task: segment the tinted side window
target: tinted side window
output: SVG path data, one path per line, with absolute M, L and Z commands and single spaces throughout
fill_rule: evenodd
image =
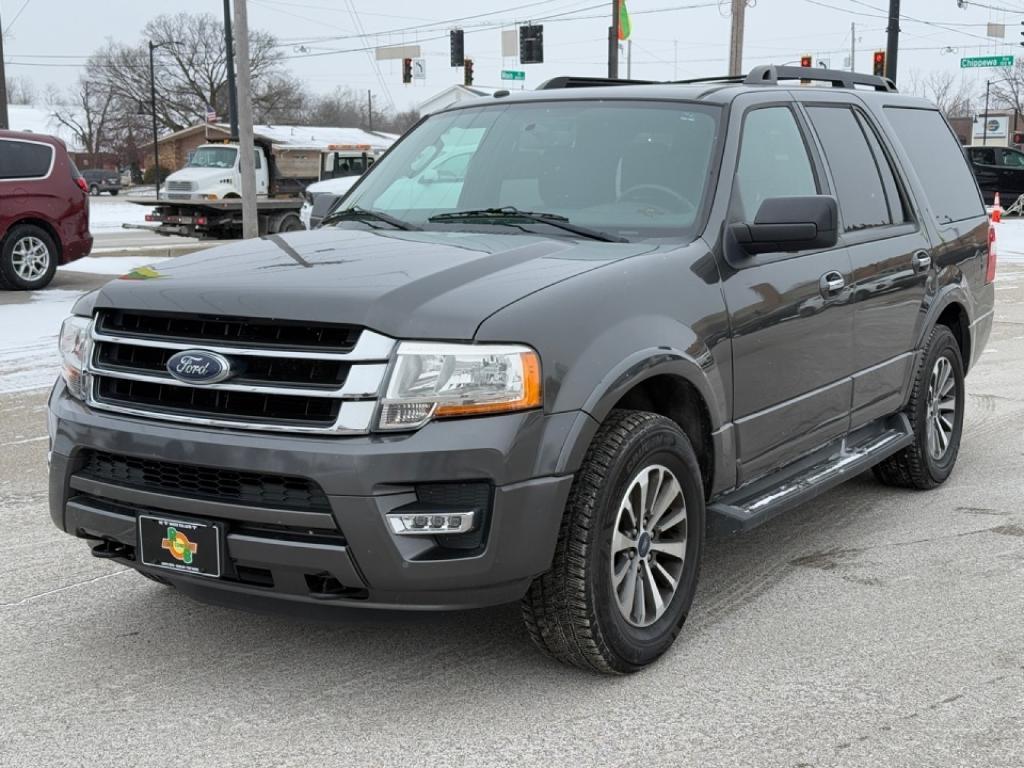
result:
M 912 108 L 886 107 L 885 112 L 919 179 L 931 205 L 933 213 L 940 224 L 984 215 L 981 198 L 971 171 L 964 158 L 963 152 L 954 135 L 938 111 Z
M 858 122 L 870 146 L 880 174 L 885 192 L 892 222 L 896 224 L 910 221 L 904 195 L 889 157 L 882 147 L 876 132 L 868 123 L 866 117 L 861 113 L 856 113 Z
M 0 140 L 0 179 L 37 178 L 43 178 L 48 174 L 52 160 L 53 148 L 49 145 L 9 140 Z
M 842 217 L 847 231 L 887 225 L 892 223 L 886 195 L 874 156 L 853 111 L 849 108 L 823 107 L 810 107 L 807 112 L 821 141 L 835 184 Z
M 1024 168 L 1024 153 L 1011 149 L 1004 149 L 1000 151 L 1001 159 L 1001 165 L 1012 168 Z
M 970 149 L 971 158 L 976 164 L 991 165 L 995 165 L 995 149 Z
M 816 195 L 818 190 L 811 162 L 793 113 L 786 107 L 769 107 L 750 111 L 745 115 L 735 185 L 742 207 L 737 212 L 741 219 L 752 220 L 764 199 L 774 197 Z

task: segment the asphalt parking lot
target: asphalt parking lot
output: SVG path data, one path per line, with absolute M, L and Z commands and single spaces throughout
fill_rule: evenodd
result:
M 1003 267 L 997 287 L 997 322 L 987 352 L 968 380 L 969 401 L 958 468 L 946 486 L 927 494 L 884 489 L 867 474 L 745 536 L 710 540 L 695 608 L 678 643 L 660 663 L 633 677 L 608 679 L 560 667 L 532 650 L 514 607 L 429 617 L 356 615 L 332 625 L 244 613 L 197 604 L 126 569 L 88 556 L 86 545 L 55 530 L 48 517 L 46 491 L 45 391 L 35 390 L 0 395 L 0 600 L 0 766 L 297 766 L 324 765 L 379 766 L 913 766 L 1024 767 L 1024 472 L 1024 269 Z M 106 278 L 81 276 L 54 283 L 58 289 L 83 289 Z M 0 293 L 0 323 L 22 301 Z

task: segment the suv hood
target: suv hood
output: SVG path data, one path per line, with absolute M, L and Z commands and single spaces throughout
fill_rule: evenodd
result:
M 651 243 L 610 243 L 520 234 L 378 231 L 327 228 L 240 242 L 138 269 L 110 283 L 75 309 L 82 315 L 102 307 L 353 324 L 398 338 L 470 340 L 487 316 L 529 294 L 610 263 L 656 249 Z

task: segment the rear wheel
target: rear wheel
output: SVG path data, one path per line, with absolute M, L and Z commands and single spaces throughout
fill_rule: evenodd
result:
M 91 195 L 93 196 L 97 196 L 101 193 L 97 185 L 94 184 L 90 186 L 89 190 Z
M 685 621 L 696 589 L 704 535 L 704 500 L 699 465 L 688 438 L 673 421 L 650 412 L 614 411 L 595 436 L 573 486 L 563 520 L 551 571 L 536 579 L 523 601 L 523 618 L 533 641 L 542 651 L 561 662 L 606 673 L 632 673 L 655 661 L 671 646 Z
M 963 423 L 963 411 L 965 399 L 965 385 L 962 359 L 959 347 L 951 331 L 945 326 L 939 325 L 933 330 L 917 372 L 907 412 L 914 430 L 914 443 L 874 467 L 875 476 L 885 484 L 901 487 L 920 489 L 934 488 L 944 482 L 952 472 L 958 455 Z
M 110 191 L 110 195 L 113 196 L 117 196 L 119 192 L 119 190 L 117 189 L 111 189 Z
M 57 249 L 53 240 L 47 232 L 37 226 L 21 224 L 11 229 L 0 248 L 0 287 L 13 290 L 35 290 L 43 288 L 52 280 L 57 268 Z

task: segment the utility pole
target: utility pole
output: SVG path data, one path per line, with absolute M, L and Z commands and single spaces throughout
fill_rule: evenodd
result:
M 678 80 L 678 40 L 674 40 L 673 43 L 674 48 L 673 49 L 673 80 Z
M 224 26 L 225 35 L 226 63 L 230 131 L 230 140 L 237 142 L 239 138 L 238 127 L 238 113 L 237 94 L 235 78 L 234 51 L 230 5 L 230 0 L 223 0 Z
M 612 23 L 609 29 L 608 72 L 608 79 L 618 79 L 618 48 L 619 26 L 619 0 L 612 0 Z
M 372 95 L 372 91 L 368 89 L 367 93 L 368 97 L 368 129 L 371 133 L 373 130 L 373 110 Z
M 899 29 L 900 4 L 900 0 L 890 0 L 889 7 L 887 34 L 886 69 L 885 76 L 894 82 L 896 81 L 897 73 L 897 59 L 900 27 Z
M 160 169 L 158 149 L 158 133 L 156 107 L 155 75 L 154 66 L 154 51 L 162 44 L 156 44 L 152 40 L 148 41 L 149 55 L 151 111 L 152 123 L 154 166 L 154 175 L 156 198 L 160 199 L 161 174 Z
M 986 81 L 986 86 L 985 105 L 983 123 L 983 139 L 982 146 L 987 146 L 987 138 L 989 118 L 988 119 L 989 101 L 991 81 Z
M 257 217 L 252 106 L 251 89 L 251 81 L 246 0 L 234 0 L 234 13 L 238 76 L 239 147 L 243 221 L 242 234 L 245 239 L 257 237 L 259 233 Z
M 850 66 L 850 71 L 852 72 L 856 71 L 856 33 L 855 22 L 851 22 L 851 43 Z
M 738 76 L 742 74 L 743 58 L 743 48 L 745 13 L 747 0 L 732 0 L 731 7 L 731 18 L 732 16 L 730 43 L 729 70 L 728 75 L 733 76 Z
M 0 20 L 0 129 L 9 129 L 9 123 L 7 105 L 7 97 L 6 78 L 3 51 L 3 31 L 2 20 Z
M 627 40 L 627 64 L 626 75 L 627 79 L 631 79 L 631 65 L 632 43 L 632 38 Z

